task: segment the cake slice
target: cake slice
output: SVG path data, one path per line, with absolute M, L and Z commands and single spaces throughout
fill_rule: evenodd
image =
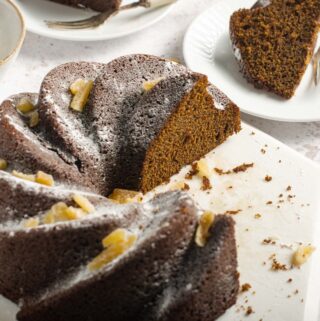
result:
M 12 96 L 4 101 L 0 106 L 0 158 L 5 159 L 9 167 L 8 169 L 22 171 L 27 174 L 32 174 L 40 170 L 53 175 L 55 179 L 75 184 L 78 183 L 93 189 L 93 185 L 89 181 L 84 179 L 82 174 L 78 170 L 77 166 L 72 161 L 66 162 L 60 157 L 61 153 L 59 148 L 51 144 L 46 138 L 48 126 L 41 129 L 41 121 L 38 110 L 38 94 L 24 93 Z M 33 115 L 35 115 L 37 123 L 30 124 Z
M 115 9 L 118 9 L 121 3 L 121 0 L 49 0 L 51 1 L 59 3 L 66 5 L 71 6 L 82 8 L 88 8 L 92 9 L 96 11 L 100 11 L 102 12 Z
M 217 89 L 209 84 L 206 76 L 194 73 L 185 75 L 166 78 L 158 83 L 142 97 L 138 104 L 139 105 L 130 116 L 127 137 L 128 144 L 123 153 L 123 167 L 127 174 L 123 183 L 128 179 L 129 188 L 146 192 L 166 181 L 173 175 L 179 172 L 182 167 L 199 159 L 223 142 L 232 134 L 240 130 L 240 120 L 239 109 Z
M 180 192 L 161 194 L 148 204 L 144 205 L 150 214 L 150 221 L 138 229 L 132 229 L 137 236 L 136 242 L 128 251 L 112 262 L 97 269 L 90 270 L 86 267 L 80 268 L 79 274 L 72 279 L 63 283 L 63 288 L 49 291 L 39 298 L 27 301 L 18 315 L 18 321 L 59 321 L 72 320 L 85 321 L 90 320 L 103 321 L 107 319 L 111 321 L 140 320 L 146 307 L 152 304 L 155 299 L 168 285 L 171 274 L 176 271 L 188 246 L 192 242 L 197 220 L 198 211 L 191 199 Z
M 317 0 L 271 0 L 269 1 L 261 1 L 252 9 L 243 9 L 236 12 L 231 16 L 230 25 L 230 34 L 235 55 L 240 66 L 240 70 L 243 74 L 245 78 L 257 88 L 267 90 L 287 99 L 291 98 L 294 94 L 299 84 L 312 57 L 320 25 L 320 2 Z
M 220 316 L 230 307 L 235 304 L 237 295 L 239 290 L 239 274 L 236 269 L 237 264 L 236 255 L 236 245 L 234 237 L 234 222 L 230 217 L 223 215 L 219 215 L 214 218 L 214 223 L 210 230 L 210 236 L 205 246 L 200 248 L 193 242 L 185 255 L 181 266 L 176 275 L 173 276 L 169 286 L 159 299 L 155 308 L 150 315 L 142 319 L 144 321 L 176 321 L 180 320 L 197 321 L 211 321 L 216 319 Z
M 119 58 L 108 64 L 103 74 L 97 78 L 92 94 L 88 110 L 96 128 L 97 138 L 104 153 L 108 154 L 111 137 L 118 136 L 118 142 L 115 146 L 117 160 L 113 178 L 113 184 L 118 187 L 139 190 L 146 192 L 166 181 L 184 166 L 202 157 L 221 143 L 232 134 L 240 131 L 240 109 L 215 87 L 209 84 L 206 76 L 194 73 L 181 65 L 155 56 L 139 55 L 130 55 Z

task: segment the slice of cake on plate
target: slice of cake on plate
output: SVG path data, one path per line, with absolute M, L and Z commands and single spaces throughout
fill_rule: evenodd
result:
M 245 78 L 257 88 L 267 90 L 287 99 L 291 98 L 299 85 L 313 54 L 320 26 L 319 22 L 320 18 L 320 2 L 317 0 L 272 0 L 268 1 L 260 1 L 251 9 L 242 9 L 236 12 L 231 16 L 230 25 L 230 35 L 235 56 L 240 66 L 240 70 L 243 74 Z

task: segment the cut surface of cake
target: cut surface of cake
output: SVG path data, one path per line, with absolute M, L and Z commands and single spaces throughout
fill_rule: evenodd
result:
M 239 109 L 203 75 L 196 73 L 177 63 L 154 56 L 142 55 L 131 55 L 116 59 L 107 64 L 80 62 L 64 64 L 51 71 L 43 81 L 39 95 L 26 93 L 13 96 L 3 102 L 0 111 L 0 294 L 20 305 L 21 309 L 16 319 L 20 321 L 63 321 L 67 320 L 104 321 L 107 315 L 109 321 L 146 320 L 176 320 L 203 321 L 215 319 L 235 303 L 239 285 L 233 220 L 225 216 L 215 216 L 198 208 L 188 195 L 178 191 L 160 194 L 149 201 L 142 202 L 143 194 L 168 180 L 183 167 L 199 159 L 240 129 Z M 204 215 L 208 215 L 209 221 L 201 220 Z M 182 309 L 187 304 L 191 309 Z
M 264 89 L 274 93 L 286 99 L 292 98 L 299 84 L 312 57 L 320 27 L 320 2 L 317 0 L 271 0 L 269 1 L 261 1 L 251 9 L 242 9 L 236 12 L 231 16 L 230 25 L 230 34 L 234 52 L 244 77 L 257 88 Z

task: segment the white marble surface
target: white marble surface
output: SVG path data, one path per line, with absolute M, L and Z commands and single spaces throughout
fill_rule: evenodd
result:
M 120 55 L 132 53 L 147 53 L 162 56 L 179 58 L 182 62 L 182 44 L 184 33 L 194 18 L 217 0 L 181 0 L 166 18 L 149 29 L 124 38 L 108 41 L 92 43 L 75 43 L 48 39 L 29 33 L 28 34 L 22 51 L 6 80 L 0 84 L 0 101 L 12 94 L 23 91 L 34 92 L 38 91 L 43 76 L 53 67 L 61 63 L 78 60 L 86 60 L 106 62 Z M 308 157 L 320 163 L 320 123 L 284 123 L 260 119 L 255 117 L 243 115 L 243 120 L 273 136 Z

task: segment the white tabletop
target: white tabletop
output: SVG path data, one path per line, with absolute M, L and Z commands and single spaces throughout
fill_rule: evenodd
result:
M 175 7 L 167 17 L 149 29 L 126 37 L 110 41 L 83 43 L 68 42 L 49 39 L 28 33 L 21 53 L 6 79 L 5 84 L 0 85 L 0 100 L 18 92 L 38 92 L 42 79 L 48 71 L 56 65 L 70 61 L 82 60 L 103 62 L 107 62 L 121 55 L 133 53 L 147 53 L 167 57 L 177 58 L 183 62 L 182 51 L 182 43 L 185 31 L 196 16 L 209 7 L 217 0 L 180 0 Z M 243 114 L 243 120 L 273 136 L 309 158 L 320 163 L 320 123 L 287 123 L 265 120 Z

